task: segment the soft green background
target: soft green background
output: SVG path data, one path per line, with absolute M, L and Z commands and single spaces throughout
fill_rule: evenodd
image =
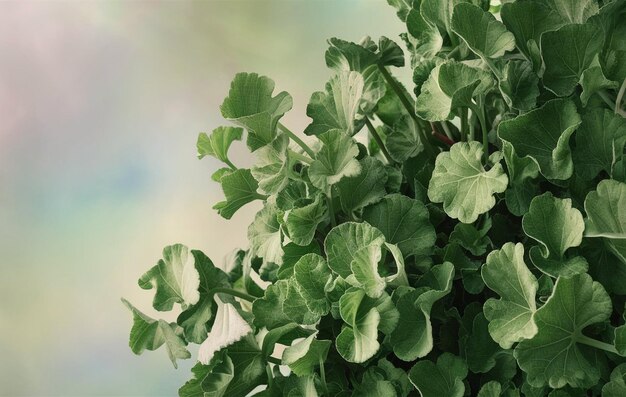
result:
M 139 290 L 135 280 L 158 260 L 163 246 L 177 241 L 202 250 L 219 263 L 227 252 L 246 244 L 246 229 L 258 207 L 248 206 L 227 223 L 209 207 L 222 198 L 220 187 L 209 179 L 218 164 L 210 158 L 199 162 L 194 155 L 197 132 L 207 131 L 223 123 L 218 109 L 234 73 L 251 70 L 275 78 L 278 89 L 292 93 L 295 107 L 283 120 L 291 128 L 300 132 L 308 122 L 304 109 L 311 93 L 322 88 L 329 75 L 324 63 L 325 39 L 335 36 L 356 41 L 365 35 L 397 37 L 403 27 L 385 1 L 334 1 L 72 2 L 2 2 L 0 10 L 0 395 L 15 396 L 172 396 L 190 375 L 191 359 L 174 370 L 163 350 L 134 357 L 126 345 L 132 317 L 118 300 L 122 295 L 150 314 L 151 292 Z M 244 165 L 252 161 L 242 146 L 235 148 L 234 162 Z

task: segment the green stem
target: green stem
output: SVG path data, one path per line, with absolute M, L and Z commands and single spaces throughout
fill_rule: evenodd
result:
M 320 357 L 319 361 L 320 371 L 320 376 L 323 387 L 325 392 L 329 391 L 328 390 L 326 380 L 324 364 L 324 362 Z
M 225 158 L 224 161 L 232 170 L 237 170 L 238 168 L 227 158 Z
M 446 121 L 441 121 L 440 123 L 447 137 L 454 141 L 454 137 L 453 137 L 451 132 L 448 126 Z
M 468 141 L 474 141 L 475 139 L 475 132 L 476 118 L 476 114 L 472 111 L 471 115 L 469 117 L 469 131 Z
M 414 106 L 399 85 L 383 65 L 378 64 L 378 68 L 389 86 L 390 86 L 405 108 L 412 119 L 414 120 L 418 127 L 420 126 L 420 120 L 417 116 L 415 112 Z M 436 157 L 436 152 L 430 141 L 427 136 L 422 129 L 418 128 L 419 133 L 427 152 L 433 157 Z
M 503 77 L 500 72 L 492 61 L 488 58 L 483 58 L 483 60 L 488 66 L 497 78 L 498 80 L 502 80 L 502 76 Z
M 461 109 L 461 140 L 467 142 L 468 140 L 468 109 L 464 107 L 462 108 Z
M 328 187 L 328 191 L 326 199 L 327 200 L 327 204 L 329 211 L 329 215 L 331 223 L 331 226 L 334 228 L 336 225 L 335 213 L 331 195 L 331 189 L 332 188 Z
M 302 140 L 286 127 L 281 123 L 278 123 L 279 128 L 286 134 L 295 142 L 311 157 L 315 157 L 315 154 L 313 150 Z
M 615 347 L 611 344 L 610 344 L 593 339 L 581 334 L 575 337 L 575 340 L 580 343 L 602 350 L 619 355 L 619 353 Z
M 278 365 L 282 365 L 282 361 L 280 359 L 270 356 L 268 356 L 267 359 L 268 362 Z
M 445 55 L 446 59 L 449 59 L 458 52 L 459 52 L 460 48 L 460 45 L 456 45 L 446 56 Z
M 615 102 L 613 102 L 607 92 L 601 90 L 597 92 L 599 93 L 598 94 L 602 99 L 609 107 L 614 109 L 618 109 L 618 108 Z
M 477 115 L 482 131 L 483 155 L 483 160 L 486 165 L 489 156 L 488 147 L 488 132 L 487 127 L 483 105 L 483 101 L 482 97 L 477 97 L 477 104 L 472 106 L 472 111 Z
M 251 302 L 252 302 L 257 299 L 257 298 L 253 296 L 246 293 L 229 288 L 217 287 L 219 288 L 214 288 L 209 291 L 209 294 L 222 293 L 228 294 L 245 300 Z
M 295 159 L 299 160 L 299 161 L 307 164 L 311 164 L 313 161 L 312 159 L 302 154 L 289 149 L 289 156 L 290 156 Z
M 618 92 L 615 104 L 614 111 L 615 114 L 620 114 L 621 107 L 621 103 L 624 95 L 626 91 L 626 80 L 625 78 Z
M 365 123 L 370 133 L 374 139 L 381 150 L 381 151 L 389 163 L 390 164 L 394 164 L 394 162 L 386 148 L 382 139 L 371 122 L 367 116 L 365 118 Z

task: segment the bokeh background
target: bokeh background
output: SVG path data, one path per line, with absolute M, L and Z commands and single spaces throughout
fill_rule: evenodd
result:
M 309 123 L 304 111 L 311 93 L 322 89 L 330 74 L 323 61 L 327 38 L 335 36 L 355 41 L 366 35 L 397 38 L 403 27 L 385 0 L 286 1 L 246 1 L 158 2 L 99 2 L 21 1 L 0 3 L 0 396 L 172 396 L 189 377 L 194 356 L 174 370 L 164 350 L 133 356 L 127 345 L 132 316 L 120 302 L 121 295 L 152 316 L 159 316 L 150 306 L 152 292 L 138 289 L 136 279 L 161 257 L 162 246 L 178 242 L 202 250 L 217 262 L 235 247 L 246 247 L 246 229 L 259 206 L 247 205 L 229 222 L 219 217 L 210 207 L 222 198 L 220 187 L 209 178 L 218 165 L 213 159 L 196 160 L 195 143 L 199 131 L 209 131 L 224 123 L 218 108 L 236 71 L 253 71 L 273 77 L 279 89 L 292 93 L 295 108 L 282 119 L 293 131 L 300 131 Z M 241 144 L 234 148 L 234 162 L 243 166 L 253 162 Z

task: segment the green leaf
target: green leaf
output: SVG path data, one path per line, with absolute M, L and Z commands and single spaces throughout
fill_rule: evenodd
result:
M 334 37 L 328 40 L 329 47 L 325 54 L 326 65 L 330 68 L 339 71 L 353 71 L 362 72 L 370 66 L 376 65 L 380 57 L 376 53 L 376 49 L 372 50 L 360 44 L 343 40 Z
M 623 153 L 626 142 L 626 119 L 621 117 L 606 109 L 598 108 L 588 112 L 583 115 L 581 124 L 576 134 L 576 148 L 573 153 L 576 173 L 585 179 L 594 179 L 600 171 L 604 171 L 612 177 L 615 164 L 623 158 Z
M 290 368 L 292 372 L 299 376 L 304 376 L 313 374 L 316 367 L 325 361 L 330 347 L 332 343 L 330 340 L 317 340 L 317 334 L 313 334 L 308 337 L 295 343 L 284 350 L 282 357 L 282 363 Z
M 332 271 L 345 278 L 352 274 L 351 266 L 355 253 L 360 249 L 371 245 L 380 246 L 384 243 L 385 239 L 384 235 L 377 229 L 366 223 L 347 222 L 333 228 L 326 237 L 324 244 L 328 265 Z
M 275 328 L 267 332 L 263 337 L 261 348 L 261 352 L 264 358 L 270 357 L 276 349 L 276 344 L 288 346 L 296 340 L 307 337 L 316 332 L 312 330 L 305 329 L 294 323 L 290 323 L 279 327 Z
M 314 186 L 323 191 L 327 191 L 328 186 L 335 184 L 345 177 L 356 176 L 361 172 L 361 167 L 356 157 L 359 154 L 358 147 L 353 139 L 339 130 L 335 129 L 326 132 L 318 137 L 323 144 L 309 170 L 309 178 Z
M 299 324 L 308 325 L 314 324 L 320 320 L 320 314 L 310 311 L 305 300 L 296 281 L 292 278 L 288 282 L 287 292 L 282 303 L 282 309 L 285 315 L 293 321 Z
M 545 103 L 543 106 L 512 119 L 501 122 L 498 128 L 498 135 L 502 140 L 510 142 L 519 156 L 532 158 L 538 165 L 542 174 L 549 179 L 567 179 L 573 174 L 573 166 L 569 142 L 569 138 L 578 127 L 581 122 L 574 103 L 567 99 L 555 99 Z
M 179 390 L 179 397 L 211 397 L 224 396 L 225 391 L 234 377 L 234 366 L 232 361 L 224 350 L 214 356 L 210 363 L 206 366 L 198 362 L 191 370 L 194 377 L 183 385 Z
M 291 165 L 290 159 L 288 158 L 287 151 L 289 144 L 289 140 L 286 135 L 280 134 L 272 142 L 256 151 L 257 163 L 252 167 L 251 172 L 254 177 L 258 182 L 259 188 L 264 192 L 268 194 L 274 194 L 279 192 L 288 185 Z
M 314 201 L 301 207 L 291 209 L 286 211 L 285 216 L 285 223 L 288 235 L 291 240 L 298 245 L 303 246 L 309 245 L 313 241 L 318 225 L 326 220 L 328 216 L 324 196 L 320 194 L 316 194 Z
M 450 293 L 454 276 L 454 266 L 448 262 L 434 266 L 420 280 L 418 288 L 406 293 L 399 298 L 396 304 L 400 314 L 398 325 L 392 333 L 390 338 L 390 342 L 397 357 L 405 361 L 412 361 L 425 356 L 433 349 L 433 342 L 432 327 L 430 319 L 430 313 L 434 303 Z
M 438 27 L 441 31 L 450 35 L 452 32 L 451 25 L 451 21 L 453 14 L 453 9 L 458 4 L 468 0 L 422 0 L 421 2 L 420 11 L 423 17 L 428 21 Z
M 536 311 L 536 294 L 538 287 L 537 279 L 529 270 L 524 261 L 524 246 L 520 243 L 515 244 L 508 242 L 499 250 L 492 251 L 487 257 L 486 262 L 482 269 L 482 277 L 486 285 L 500 296 L 500 299 L 489 298 L 484 305 L 485 316 L 489 322 L 489 335 L 504 349 L 510 349 L 513 344 L 522 340 L 532 338 L 537 332 L 537 327 L 533 318 Z
M 320 135 L 326 132 L 334 129 L 338 129 L 351 136 L 358 132 L 362 127 L 364 123 L 363 119 L 357 120 L 358 112 L 360 108 L 365 86 L 364 76 L 361 73 L 353 71 L 349 72 L 346 71 L 338 73 L 330 79 L 326 86 L 326 92 L 314 92 L 307 107 L 306 114 L 314 120 L 310 123 L 303 132 L 308 135 Z
M 478 397 L 497 397 L 501 396 L 502 388 L 502 387 L 500 383 L 496 381 L 491 381 L 486 383 L 481 387 L 481 388 L 477 396 Z
M 541 51 L 545 66 L 543 81 L 544 86 L 558 96 L 568 96 L 572 94 L 581 77 L 582 73 L 589 67 L 602 48 L 604 40 L 603 32 L 594 24 L 568 24 L 555 31 L 545 32 L 541 38 Z
M 487 220 L 479 230 L 472 224 L 458 223 L 449 237 L 449 243 L 457 243 L 465 249 L 472 253 L 474 256 L 478 256 L 482 255 L 486 252 L 487 246 L 491 244 L 491 241 L 487 235 L 491 227 L 491 221 Z
M 606 383 L 602 388 L 602 397 L 620 397 L 626 395 L 626 364 L 621 364 L 616 367 L 613 370 L 610 377 L 610 382 Z
M 509 187 L 505 193 L 505 198 L 507 207 L 511 213 L 517 216 L 521 216 L 528 211 L 532 198 L 536 196 L 539 192 L 538 185 L 532 181 L 537 178 L 539 174 L 539 167 L 537 163 L 529 157 L 519 157 L 516 153 L 511 143 L 507 141 L 502 141 L 502 150 L 507 168 L 509 180 Z
M 248 236 L 253 254 L 264 259 L 265 262 L 270 262 L 280 266 L 283 262 L 283 252 L 281 237 L 280 222 L 278 222 L 279 210 L 274 204 L 268 204 L 257 213 L 253 222 L 248 228 Z
M 222 126 L 215 129 L 212 132 L 209 137 L 206 133 L 200 133 L 197 142 L 197 146 L 198 158 L 201 159 L 205 156 L 211 156 L 227 164 L 231 164 L 228 158 L 228 151 L 232 142 L 241 140 L 243 131 L 241 128 L 229 127 Z
M 503 79 L 499 81 L 499 88 L 508 106 L 521 111 L 528 111 L 535 107 L 539 94 L 539 90 L 538 86 L 539 78 L 535 73 L 530 62 L 519 60 L 510 60 L 505 66 L 503 73 Z
M 201 252 L 196 250 L 191 250 L 195 263 L 195 267 L 199 274 L 200 280 L 199 289 L 200 295 L 200 299 L 197 303 L 181 313 L 177 318 L 177 322 L 184 330 L 185 339 L 190 342 L 197 343 L 202 343 L 206 339 L 208 330 L 207 326 L 207 322 L 211 320 L 216 306 L 213 299 L 213 294 L 211 290 L 214 288 L 230 286 L 228 275 L 218 268 L 213 265 L 212 261 Z
M 560 388 L 566 385 L 573 387 L 588 388 L 596 384 L 600 376 L 599 370 L 594 364 L 594 348 L 579 344 L 588 338 L 581 333 L 587 326 L 605 321 L 609 318 L 612 310 L 611 300 L 602 286 L 586 274 L 579 274 L 570 278 L 558 277 L 552 294 L 546 303 L 535 314 L 535 321 L 539 330 L 533 339 L 521 341 L 515 349 L 514 353 L 519 365 L 527 374 L 529 383 L 537 387 L 547 385 L 553 388 Z
M 424 150 L 424 146 L 419 135 L 418 126 L 414 120 L 406 115 L 396 121 L 393 126 L 389 131 L 385 142 L 386 147 L 390 155 L 394 161 L 401 163 L 405 161 L 409 158 L 413 157 L 420 153 Z
M 598 239 L 583 239 L 583 243 L 581 246 L 581 254 L 585 257 L 589 264 L 589 273 L 594 279 L 602 284 L 609 293 L 622 295 L 626 295 L 626 264 L 615 256 L 611 251 L 610 240 L 600 238 Z
M 422 397 L 463 397 L 465 390 L 465 386 L 463 382 L 467 375 L 468 371 L 466 363 L 460 358 L 450 353 L 446 352 L 438 357 L 436 364 L 428 360 L 418 361 L 409 372 L 409 379 L 419 391 Z
M 575 24 L 582 24 L 586 22 L 588 18 L 598 13 L 599 9 L 598 4 L 596 0 L 581 0 L 574 2 L 567 0 L 546 0 L 545 3 L 547 5 L 559 15 L 565 22 Z
M 496 357 L 502 351 L 496 342 L 492 339 L 488 330 L 489 322 L 483 313 L 478 313 L 473 320 L 471 333 L 468 335 L 465 346 L 465 355 L 469 370 L 475 373 L 487 373 L 497 365 Z M 499 393 L 495 395 L 500 396 Z
M 266 362 L 253 335 L 250 335 L 242 340 L 232 345 L 228 348 L 228 355 L 232 360 L 234 367 L 234 372 L 235 376 L 224 393 L 224 396 L 233 397 L 245 397 L 255 388 L 260 384 L 266 383 Z
M 195 263 L 195 257 L 190 257 L 189 252 L 187 247 L 181 244 L 177 244 L 168 246 L 163 249 L 163 259 L 159 260 L 157 264 L 144 274 L 138 281 L 139 286 L 143 289 L 151 289 L 155 287 L 156 291 L 152 306 L 159 311 L 170 311 L 173 307 L 174 303 L 179 303 L 184 308 L 197 303 L 200 297 L 199 289 L 200 283 L 200 275 Z
M 443 43 L 443 38 L 437 27 L 433 24 L 425 19 L 418 9 L 411 9 L 407 16 L 406 23 L 408 34 L 406 37 L 407 45 L 414 57 L 427 59 L 433 57 L 442 49 Z
M 505 26 L 500 22 L 490 13 L 473 4 L 467 3 L 460 3 L 455 6 L 452 14 L 451 25 L 452 30 L 461 37 L 471 50 L 485 60 L 502 57 L 508 51 L 515 49 L 515 39 L 513 34 L 507 30 Z
M 486 93 L 493 83 L 489 73 L 458 62 L 449 61 L 434 67 L 426 81 L 422 86 L 422 90 L 416 101 L 416 112 L 419 117 L 431 121 L 439 121 L 448 120 L 453 117 L 453 111 L 460 107 L 468 107 L 472 105 L 471 98 Z
M 583 71 L 579 84 L 580 83 L 582 90 L 580 97 L 582 104 L 586 107 L 591 96 L 592 96 L 602 90 L 613 89 L 619 88 L 617 82 L 609 80 L 606 78 L 600 66 L 592 66 Z
M 336 338 L 336 347 L 341 356 L 347 361 L 357 363 L 361 363 L 372 357 L 378 350 L 381 344 L 377 341 L 378 331 L 378 326 L 381 319 L 381 315 L 372 303 L 373 300 L 367 298 L 365 292 L 360 289 L 352 289 L 345 293 L 340 300 L 340 311 L 341 317 L 347 324 Z
M 265 327 L 269 330 L 294 322 L 283 311 L 283 304 L 287 296 L 289 288 L 289 284 L 288 280 L 279 280 L 271 285 L 265 290 L 264 297 L 257 299 L 253 302 L 252 311 L 254 315 L 254 322 L 257 327 Z
M 133 315 L 133 326 L 130 333 L 130 338 L 129 345 L 134 354 L 140 355 L 145 350 L 153 351 L 165 344 L 169 356 L 175 368 L 177 368 L 177 359 L 187 359 L 192 356 L 186 348 L 186 343 L 181 337 L 182 330 L 174 323 L 170 324 L 163 320 L 155 320 L 142 313 L 126 300 L 122 298 L 122 302 L 129 308 Z
M 216 209 L 220 215 L 226 219 L 230 219 L 239 208 L 257 199 L 262 199 L 266 198 L 257 192 L 258 184 L 256 180 L 249 169 L 239 169 L 221 177 L 220 181 L 226 200 L 213 205 L 213 209 Z
M 252 73 L 237 73 L 231 84 L 229 94 L 220 107 L 223 117 L 248 130 L 247 146 L 253 151 L 272 142 L 276 136 L 277 123 L 282 116 L 292 108 L 292 97 L 284 91 L 272 97 L 275 85 L 274 81 L 267 77 Z
M 589 193 L 586 198 L 584 205 L 587 218 L 585 232 L 585 237 L 601 237 L 620 240 L 626 239 L 626 184 L 613 180 L 603 180 L 597 185 L 597 190 Z
M 473 141 L 468 143 L 460 142 L 453 145 L 448 152 L 442 152 L 437 157 L 434 170 L 428 188 L 428 198 L 435 203 L 443 203 L 444 210 L 451 218 L 458 219 L 464 223 L 472 223 L 482 214 L 490 210 L 495 204 L 494 194 L 505 192 L 507 185 L 508 179 L 500 164 L 496 163 L 487 172 L 481 163 L 482 147 L 480 143 Z
M 331 272 L 327 265 L 326 261 L 322 256 L 315 254 L 306 254 L 295 264 L 294 277 L 298 285 L 300 293 L 304 299 L 309 310 L 320 315 L 327 315 L 330 309 L 330 303 L 326 296 L 325 290 L 327 285 L 331 281 L 332 277 Z
M 540 246 L 532 247 L 529 252 L 532 262 L 543 272 L 553 277 L 568 276 L 586 271 L 588 266 L 583 257 L 565 258 L 566 249 L 580 245 L 585 227 L 582 215 L 578 210 L 572 207 L 571 199 L 562 199 L 556 198 L 548 192 L 534 198 L 531 203 L 528 213 L 524 215 L 522 222 L 524 232 L 530 237 L 539 242 Z
M 428 210 L 421 202 L 399 194 L 393 194 L 384 197 L 379 203 L 365 208 L 362 219 L 381 231 L 387 242 L 397 245 L 404 257 L 429 255 L 435 242 L 436 237 L 434 228 L 430 222 Z
M 361 171 L 358 175 L 346 177 L 342 179 L 335 185 L 337 190 L 343 212 L 350 213 L 366 206 L 377 202 L 386 194 L 385 185 L 387 178 L 387 173 L 382 162 L 375 158 L 371 157 L 367 157 L 359 161 Z
M 206 365 L 211 361 L 215 353 L 224 348 L 227 347 L 240 340 L 253 331 L 250 326 L 231 303 L 224 303 L 216 296 L 217 310 L 215 318 L 215 325 L 210 331 L 206 339 L 200 346 L 198 353 L 198 361 Z
M 555 30 L 564 24 L 561 18 L 556 12 L 540 1 L 520 1 L 518 2 L 506 3 L 502 5 L 501 13 L 502 21 L 515 37 L 515 43 L 517 47 L 533 65 L 534 70 L 538 72 L 540 68 L 542 60 L 539 51 L 539 45 L 541 41 L 541 37 L 544 32 Z
M 381 246 L 372 244 L 366 247 L 361 248 L 355 252 L 350 267 L 355 279 L 360 285 L 367 295 L 372 298 L 379 298 L 382 294 L 386 286 L 386 281 L 378 274 L 378 264 L 382 257 Z

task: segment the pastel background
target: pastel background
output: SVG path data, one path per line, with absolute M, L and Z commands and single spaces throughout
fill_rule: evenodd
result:
M 277 82 L 277 89 L 292 93 L 295 107 L 282 121 L 293 130 L 300 131 L 309 123 L 304 111 L 311 92 L 322 89 L 329 75 L 324 63 L 325 39 L 335 36 L 356 41 L 366 34 L 397 39 L 402 27 L 386 1 L 254 1 L 156 2 L 43 2 L 25 1 L 0 3 L 0 396 L 172 396 L 189 377 L 193 359 L 182 363 L 175 371 L 163 350 L 134 357 L 127 345 L 132 316 L 120 302 L 122 295 L 151 316 L 159 315 L 150 306 L 152 292 L 140 290 L 135 280 L 161 257 L 162 246 L 180 242 L 201 250 L 218 262 L 234 248 L 246 245 L 246 229 L 259 206 L 248 205 L 229 222 L 219 217 L 210 207 L 222 198 L 222 191 L 209 177 L 218 166 L 216 160 L 195 158 L 195 143 L 198 132 L 209 131 L 223 123 L 218 107 L 227 93 L 231 78 L 237 71 L 253 71 L 270 76 Z M 252 157 L 240 146 L 234 149 L 234 163 L 250 165 Z

